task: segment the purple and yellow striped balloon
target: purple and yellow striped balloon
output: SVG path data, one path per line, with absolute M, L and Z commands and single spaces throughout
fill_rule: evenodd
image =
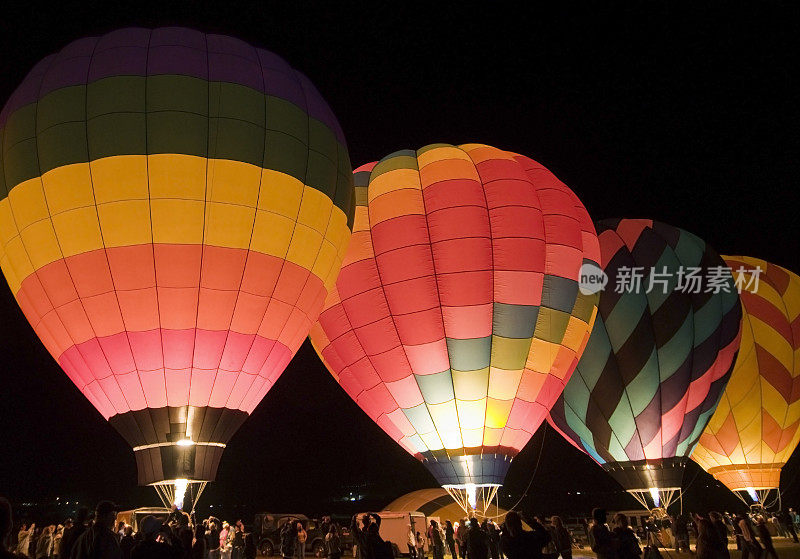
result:
M 212 480 L 226 442 L 274 383 L 305 338 L 337 276 L 349 237 L 353 208 L 352 170 L 342 132 L 331 110 L 310 81 L 277 56 L 233 38 L 178 28 L 145 29 L 131 28 L 73 42 L 34 67 L 0 112 L 0 264 L 13 294 L 42 342 L 81 391 L 135 448 L 141 484 L 174 479 Z

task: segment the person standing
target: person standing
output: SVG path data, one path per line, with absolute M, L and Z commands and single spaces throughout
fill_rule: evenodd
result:
M 420 531 L 416 531 L 416 559 L 425 559 L 426 555 L 425 554 L 425 538 Z
M 784 528 L 787 533 L 792 537 L 794 543 L 798 543 L 798 537 L 797 532 L 795 528 L 795 519 L 792 514 L 794 512 L 791 508 L 788 512 L 783 510 L 778 513 L 778 519 L 780 523 Z
M 228 542 L 229 527 L 229 523 L 223 520 L 221 529 L 219 533 L 219 539 L 220 555 L 221 559 L 230 559 L 230 550 L 227 546 Z
M 752 556 L 755 559 L 761 559 L 762 553 L 762 548 L 755 537 L 754 528 L 747 514 L 740 514 L 737 518 L 737 524 L 741 533 L 742 559 L 748 559 Z
M 131 551 L 134 545 L 133 530 L 132 526 L 126 525 L 124 529 L 124 534 L 120 541 L 120 547 L 122 559 L 130 559 Z
M 20 555 L 26 557 L 28 556 L 30 544 L 35 530 L 35 523 L 32 523 L 28 528 L 26 524 L 22 524 L 21 528 L 18 534 L 18 540 L 16 552 Z
M 410 559 L 416 559 L 416 535 L 412 525 L 407 523 L 408 532 L 407 537 L 407 544 L 409 552 Z
M 457 559 L 456 551 L 455 538 L 455 530 L 451 521 L 446 519 L 445 524 L 445 542 L 450 554 L 452 559 Z
M 300 521 L 297 521 L 297 525 L 296 527 L 297 533 L 296 558 L 299 559 L 305 559 L 305 552 L 307 537 L 307 533 Z
M 43 528 L 42 533 L 41 533 L 37 542 L 35 554 L 35 559 L 49 559 L 52 549 L 54 534 L 54 526 L 50 525 Z
M 342 555 L 342 547 L 341 540 L 336 524 L 329 523 L 328 533 L 325 536 L 325 544 L 327 556 L 328 559 L 341 559 Z
M 467 551 L 466 547 L 466 543 L 468 528 L 468 522 L 467 518 L 462 518 L 456 530 L 455 534 L 456 540 L 458 544 L 458 550 L 460 559 L 466 559 L 466 555 Z
M 439 527 L 438 523 L 432 519 L 428 528 L 427 534 L 433 559 L 443 559 L 444 553 L 444 544 Z
M 206 540 L 208 559 L 220 559 L 220 540 L 219 536 L 220 532 L 220 527 L 216 518 L 210 518 L 206 532 Z
M 730 559 L 730 553 L 728 547 L 728 540 L 729 532 L 728 527 L 720 513 L 713 511 L 709 513 L 710 522 L 716 533 L 717 537 L 715 541 L 717 546 L 716 555 L 719 559 Z
M 236 521 L 234 536 L 232 543 L 232 559 L 243 559 L 243 552 L 245 544 L 245 537 L 244 526 L 241 520 Z
M 762 516 L 757 517 L 757 523 L 756 530 L 762 546 L 763 546 L 764 550 L 765 559 L 778 559 L 778 556 L 773 544 L 771 535 L 768 528 L 765 518 Z
M 493 522 L 490 520 L 487 524 L 487 533 L 489 549 L 490 559 L 499 559 L 500 557 L 499 549 L 500 533 L 499 527 Z
M 721 559 L 720 549 L 719 534 L 710 519 L 698 514 L 694 514 L 694 523 L 697 531 L 696 548 L 696 553 L 697 559 Z M 727 537 L 725 541 L 727 549 Z
M 117 536 L 114 530 L 117 507 L 109 501 L 102 501 L 96 506 L 94 522 L 91 527 L 85 530 L 75 543 L 71 553 L 71 559 L 121 559 L 121 552 Z
M 572 559 L 572 537 L 570 533 L 563 523 L 561 517 L 557 516 L 551 516 L 551 524 L 553 528 L 552 534 L 554 535 L 555 548 L 562 559 Z
M 64 535 L 62 539 L 60 553 L 60 559 L 70 559 L 72 551 L 77 540 L 86 530 L 89 511 L 86 507 L 81 507 L 77 512 L 76 518 L 74 522 L 69 528 L 65 529 Z
M 686 517 L 680 514 L 675 517 L 674 523 L 672 523 L 672 532 L 674 536 L 674 549 L 678 552 L 684 551 L 689 552 L 689 538 L 688 523 Z
M 591 548 L 596 554 L 598 559 L 617 559 L 615 545 L 611 532 L 606 524 L 607 520 L 607 513 L 605 509 L 596 508 L 592 511 L 593 523 L 591 527 L 591 533 L 593 544 Z
M 613 518 L 613 522 L 614 526 L 612 534 L 616 545 L 617 555 L 619 559 L 641 559 L 642 553 L 638 539 L 629 524 L 628 517 L 622 513 L 618 513 Z
M 280 537 L 281 546 L 280 547 L 281 556 L 285 559 L 294 559 L 297 545 L 297 525 L 294 519 L 289 519 L 284 525 L 281 530 Z
M 199 524 L 195 527 L 193 541 L 191 548 L 190 557 L 192 559 L 204 559 L 206 555 L 206 530 L 203 524 Z
M 556 544 L 556 539 L 555 528 L 552 523 L 552 519 L 548 521 L 545 517 L 543 524 L 550 537 L 550 540 L 542 551 L 542 555 L 543 559 L 557 559 L 559 554 Z
M 541 549 L 549 542 L 550 537 L 546 529 L 535 519 L 530 523 L 532 531 L 523 530 L 522 520 L 518 512 L 511 510 L 506 515 L 500 538 L 500 552 L 508 559 L 541 559 Z

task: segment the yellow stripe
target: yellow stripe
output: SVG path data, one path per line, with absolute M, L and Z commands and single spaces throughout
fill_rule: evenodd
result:
M 345 214 L 323 193 L 286 174 L 237 161 L 211 160 L 189 155 L 161 154 L 118 156 L 60 167 L 16 186 L 0 204 L 0 261 L 13 292 L 18 292 L 20 281 L 36 269 L 62 258 L 98 249 L 151 243 L 180 244 L 205 244 L 229 248 L 248 249 L 289 260 L 312 271 L 330 287 L 338 274 L 350 235 Z

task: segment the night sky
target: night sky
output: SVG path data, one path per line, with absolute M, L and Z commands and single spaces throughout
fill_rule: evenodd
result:
M 215 1 L 161 4 L 119 2 L 45 3 L 27 1 L 4 7 L 0 20 L 0 101 L 4 102 L 38 60 L 77 38 L 128 26 L 180 25 L 234 36 L 273 51 L 310 77 L 331 106 L 345 131 L 354 167 L 392 152 L 436 142 L 485 143 L 528 155 L 545 165 L 578 194 L 593 218 L 645 217 L 680 226 L 704 238 L 722 254 L 750 254 L 799 272 L 798 159 L 797 61 L 790 44 L 799 31 L 796 11 L 777 2 L 758 3 L 756 11 L 704 8 L 691 3 L 650 4 L 650 10 L 603 7 L 602 11 L 544 8 L 471 8 L 455 3 L 386 3 L 385 9 L 334 2 L 323 4 Z M 256 509 L 315 513 L 381 507 L 404 492 L 436 485 L 432 476 L 369 420 L 336 384 L 306 342 L 270 393 L 229 443 L 215 484 L 207 489 L 205 503 L 245 517 Z M 137 488 L 134 456 L 124 441 L 88 403 L 42 347 L 2 281 L 0 301 L 0 492 L 19 502 L 111 498 L 130 506 L 158 503 L 151 488 Z M 523 506 L 534 511 L 585 511 L 598 504 L 631 509 L 636 504 L 589 459 L 565 443 L 552 428 L 541 429 L 512 465 L 500 503 L 507 506 L 518 500 L 539 464 Z M 691 463 L 684 478 L 689 509 L 729 508 L 739 502 Z M 796 506 L 800 500 L 800 460 L 796 454 L 782 474 L 786 500 Z M 334 502 L 351 491 L 367 496 L 359 503 Z

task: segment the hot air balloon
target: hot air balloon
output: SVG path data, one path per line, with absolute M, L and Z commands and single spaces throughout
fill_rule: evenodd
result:
M 0 112 L 0 265 L 14 296 L 41 341 L 78 388 L 134 448 L 140 484 L 152 484 L 169 498 L 182 499 L 186 484 L 213 481 L 225 444 L 272 386 L 306 336 L 336 278 L 349 236 L 348 219 L 352 214 L 352 173 L 342 131 L 331 111 L 309 80 L 275 55 L 233 38 L 179 28 L 127 29 L 76 41 L 37 64 Z
M 800 277 L 784 268 L 755 258 L 732 256 L 723 258 L 731 269 L 740 292 L 743 313 L 741 345 L 730 380 L 714 413 L 691 456 L 700 466 L 744 500 L 743 492 L 765 505 L 771 490 L 776 490 L 773 500 L 780 498 L 779 485 L 781 469 L 800 441 L 800 303 Z
M 724 261 L 703 240 L 681 229 L 649 220 L 623 219 L 596 223 L 604 269 L 609 281 L 600 295 L 597 320 L 580 362 L 550 414 L 550 423 L 571 442 L 595 460 L 647 509 L 649 499 L 666 508 L 679 496 L 685 463 L 711 416 L 728 381 L 740 338 L 741 309 L 732 276 Z
M 480 515 L 503 482 L 510 462 L 540 425 L 570 375 L 587 340 L 596 309 L 596 296 L 578 291 L 581 265 L 599 262 L 597 239 L 587 212 L 573 192 L 532 159 L 487 146 L 435 144 L 420 149 L 400 151 L 355 171 L 357 207 L 353 235 L 335 289 L 330 292 L 319 320 L 310 333 L 311 342 L 334 377 L 363 410 L 393 439 L 422 462 L 464 509 Z

